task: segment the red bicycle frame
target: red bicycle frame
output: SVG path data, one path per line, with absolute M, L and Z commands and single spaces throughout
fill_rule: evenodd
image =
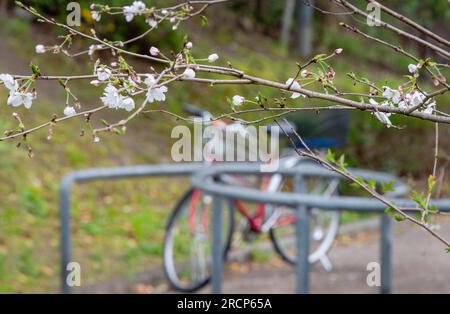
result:
M 262 232 L 262 227 L 265 221 L 265 215 L 266 207 L 264 203 L 258 203 L 257 206 L 256 211 L 253 215 L 251 212 L 244 204 L 241 200 L 237 199 L 233 201 L 233 204 L 241 215 L 245 217 L 245 218 L 249 224 L 252 231 L 258 233 Z M 198 188 L 194 189 L 191 201 L 189 208 L 189 225 L 192 233 L 195 231 L 196 223 L 195 219 L 199 201 L 201 196 L 201 192 Z M 296 220 L 294 215 L 289 215 L 281 217 L 274 223 L 273 227 L 292 223 Z M 205 232 L 208 230 L 208 223 L 207 210 L 201 209 L 200 216 L 201 223 Z M 266 189 L 270 178 L 270 176 L 264 176 L 260 188 L 262 189 Z

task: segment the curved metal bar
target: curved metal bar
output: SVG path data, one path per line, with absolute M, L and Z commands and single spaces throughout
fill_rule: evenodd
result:
M 260 165 L 250 164 L 243 164 L 221 165 L 205 169 L 191 178 L 193 185 L 203 191 L 211 194 L 216 198 L 238 199 L 253 202 L 260 202 L 288 206 L 295 209 L 296 221 L 297 252 L 296 279 L 298 293 L 309 293 L 309 263 L 308 259 L 309 253 L 309 209 L 314 207 L 331 210 L 372 211 L 381 213 L 381 235 L 380 239 L 381 271 L 381 293 L 390 293 L 392 288 L 392 263 L 391 259 L 392 243 L 392 219 L 384 212 L 386 207 L 384 203 L 377 199 L 365 197 L 351 197 L 347 196 L 333 197 L 323 197 L 305 194 L 302 184 L 303 178 L 309 176 L 337 177 L 343 179 L 341 175 L 314 164 L 305 162 L 294 168 L 282 168 L 270 173 L 294 177 L 295 185 L 295 193 L 279 192 L 269 193 L 259 190 L 238 186 L 231 186 L 213 179 L 225 174 L 261 175 L 269 172 L 261 171 Z M 358 177 L 366 180 L 373 179 L 379 184 L 394 181 L 394 191 L 386 193 L 386 197 L 397 206 L 413 208 L 417 205 L 412 200 L 397 198 L 408 193 L 408 187 L 397 178 L 391 175 L 384 173 L 358 169 L 349 169 L 351 173 Z M 435 205 L 441 211 L 450 211 L 450 199 L 441 199 L 439 200 L 431 200 L 430 204 Z M 213 273 L 213 281 L 219 288 L 222 277 L 220 265 L 215 265 Z M 217 263 L 221 263 L 221 250 L 217 249 L 212 259 Z M 216 225 L 221 225 L 221 216 L 215 212 L 213 219 Z M 217 236 L 215 231 L 213 237 Z M 216 288 L 215 293 L 219 292 Z
M 97 168 L 81 170 L 73 172 L 67 174 L 61 179 L 59 195 L 60 203 L 60 226 L 61 230 L 60 237 L 61 265 L 61 277 L 62 293 L 71 293 L 71 288 L 66 281 L 68 277 L 69 273 L 67 266 L 72 260 L 71 250 L 70 206 L 72 186 L 76 183 L 98 180 L 117 179 L 133 177 L 178 176 L 187 176 L 204 168 L 204 164 L 198 163 L 190 163 L 188 164 L 174 164 L 152 165 L 144 165 L 120 167 L 108 168 Z
M 230 186 L 214 180 L 214 178 L 224 174 L 233 174 L 260 175 L 270 173 L 276 173 L 288 176 L 322 176 L 343 178 L 341 175 L 316 165 L 304 163 L 294 168 L 282 168 L 275 172 L 263 172 L 258 165 L 246 164 L 236 164 L 222 165 L 206 168 L 202 171 L 194 175 L 191 179 L 194 186 L 202 190 L 211 194 L 233 199 L 238 199 L 253 202 L 261 202 L 273 204 L 283 205 L 296 208 L 301 205 L 309 207 L 315 207 L 332 210 L 373 211 L 384 212 L 386 205 L 379 200 L 369 197 L 337 196 L 324 198 L 320 196 L 297 193 L 278 192 L 270 193 L 263 191 L 245 187 L 237 186 Z M 349 169 L 350 172 L 363 179 L 375 179 L 378 183 L 383 182 L 395 181 L 394 187 L 395 191 L 389 193 L 389 200 L 398 206 L 403 207 L 413 208 L 417 205 L 414 201 L 397 197 L 403 195 L 408 191 L 408 187 L 397 178 L 391 175 L 379 172 L 369 171 L 358 169 Z M 446 212 L 450 211 L 450 199 L 430 200 L 430 205 L 434 205 L 441 211 Z

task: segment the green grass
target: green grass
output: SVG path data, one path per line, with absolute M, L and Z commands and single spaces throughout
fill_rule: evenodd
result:
M 46 140 L 48 130 L 44 129 L 28 137 L 27 142 L 16 148 L 17 141 L 0 143 L 0 292 L 56 292 L 59 284 L 59 250 L 58 189 L 61 176 L 75 169 L 149 163 L 167 162 L 171 147 L 170 130 L 178 121 L 161 115 L 148 115 L 130 123 L 126 135 L 102 134 L 100 143 L 94 144 L 89 133 L 89 126 L 80 119 L 55 126 L 53 140 Z M 72 230 L 74 245 L 74 260 L 81 264 L 83 284 L 98 282 L 114 276 L 128 275 L 160 265 L 165 222 L 170 209 L 189 184 L 187 180 L 171 179 L 141 179 L 89 183 L 75 187 L 72 203 Z M 250 39 L 240 33 L 230 38 L 230 32 L 223 31 L 216 33 L 196 33 L 194 52 L 220 52 L 220 65 L 229 60 L 235 66 L 249 73 L 284 82 L 296 72 L 295 62 L 303 60 L 285 56 L 281 49 L 265 38 Z M 402 131 L 387 129 L 366 113 L 355 113 L 350 132 L 350 141 L 347 156 L 353 166 L 364 165 L 373 168 L 393 169 L 397 166 L 404 170 L 423 171 L 423 166 L 397 151 L 389 151 L 389 145 L 396 142 L 395 132 L 405 135 Z M 175 83 L 169 87 L 167 103 L 152 104 L 152 108 L 161 108 L 181 113 L 180 105 L 189 102 L 217 113 L 230 110 L 225 98 L 238 94 L 252 99 L 260 92 L 269 97 L 279 97 L 280 93 L 273 89 L 250 86 L 226 86 L 187 85 L 183 83 Z M 27 127 L 49 119 L 53 113 L 62 114 L 64 93 L 44 83 L 47 93 L 39 96 L 31 111 L 17 109 Z M 29 40 L 31 30 L 23 23 L 17 20 L 5 22 L 4 37 L 18 55 L 29 56 L 34 49 L 35 40 Z M 33 62 L 39 64 L 45 73 L 86 73 L 91 71 L 77 63 L 58 56 L 50 63 L 46 57 L 32 55 Z M 70 87 L 80 96 L 83 105 L 97 103 L 101 92 L 82 82 L 75 82 Z M 345 79 L 345 73 L 352 69 L 353 56 L 342 58 L 342 63 L 333 61 L 342 89 L 354 89 L 351 82 Z M 415 119 L 399 120 L 423 139 L 429 138 L 429 128 Z M 0 126 L 2 130 L 16 125 L 11 117 L 12 107 L 1 105 L 0 110 Z M 123 112 L 110 111 L 104 118 L 114 122 L 124 117 Z M 384 73 L 371 73 L 381 80 L 387 77 L 392 85 L 398 82 L 393 75 Z M 326 49 L 334 49 L 342 43 L 327 38 Z M 410 149 L 419 153 L 423 146 L 413 144 Z M 386 140 L 381 148 L 378 142 L 390 136 L 395 138 L 390 142 Z M 27 153 L 27 145 L 33 149 L 34 157 L 30 159 Z M 7 93 L 0 87 L 0 99 L 4 102 Z M 343 221 L 354 221 L 354 215 L 347 215 Z M 351 44 L 347 42 L 345 49 L 352 53 Z M 79 137 L 81 129 L 86 129 L 86 136 Z M 264 261 L 267 257 L 258 255 L 255 259 Z M 251 40 L 258 41 L 258 47 L 253 47 Z M 304 101 L 305 105 L 318 102 Z M 25 65 L 30 61 L 22 58 Z M 291 106 L 297 104 L 289 100 Z

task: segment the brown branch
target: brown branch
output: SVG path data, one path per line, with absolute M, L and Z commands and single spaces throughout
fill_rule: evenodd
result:
M 400 36 L 407 38 L 429 48 L 439 54 L 450 60 L 450 52 L 443 49 L 418 37 L 400 29 L 388 23 L 381 20 L 377 20 L 380 24 L 382 26 L 394 32 Z M 367 18 L 371 17 L 365 12 L 356 7 L 345 0 L 331 0 L 336 3 L 340 4 L 360 15 Z
M 403 15 L 397 12 L 374 0 L 366 0 L 367 2 L 375 4 L 382 10 L 393 17 L 397 19 L 414 28 L 418 31 L 427 36 L 444 45 L 448 47 L 450 47 L 450 42 L 444 38 L 443 38 L 439 36 L 435 33 L 427 29 L 419 24 L 415 22 Z
M 285 134 L 294 147 L 294 149 L 299 156 L 307 157 L 317 162 L 326 168 L 341 175 L 362 188 L 372 196 L 394 210 L 405 219 L 421 227 L 428 232 L 433 236 L 440 241 L 448 248 L 450 247 L 450 243 L 440 235 L 426 225 L 420 221 L 410 216 L 393 203 L 380 194 L 375 190 L 363 182 L 346 170 L 335 166 L 329 162 L 325 160 L 313 152 L 308 148 L 308 151 L 304 151 L 297 148 L 290 134 L 284 130 L 280 124 L 278 124 L 281 129 Z M 304 143 L 297 131 L 291 126 L 290 126 L 294 134 Z M 286 122 L 290 125 L 288 121 Z
M 12 139 L 20 137 L 26 136 L 31 133 L 55 123 L 61 122 L 69 119 L 81 116 L 90 115 L 91 115 L 101 110 L 106 108 L 106 106 L 102 106 L 89 110 L 77 113 L 75 115 L 62 117 L 60 118 L 53 119 L 45 123 L 29 129 L 3 137 L 0 138 L 0 142 L 3 141 Z

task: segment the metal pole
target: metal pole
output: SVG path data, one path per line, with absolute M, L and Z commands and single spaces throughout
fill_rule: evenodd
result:
M 298 40 L 298 50 L 301 56 L 307 56 L 311 55 L 312 51 L 313 24 L 313 8 L 310 6 L 305 4 L 302 0 L 297 0 L 297 10 L 298 14 L 297 18 Z M 311 5 L 314 5 L 314 0 L 310 0 Z
M 213 236 L 212 257 L 212 293 L 216 294 L 220 294 L 222 291 L 222 284 L 223 262 L 222 235 L 222 214 L 222 201 L 220 197 L 214 195 L 213 202 L 213 228 L 212 232 Z
M 297 257 L 296 270 L 297 280 L 296 285 L 297 293 L 304 294 L 309 293 L 309 248 L 310 244 L 309 233 L 309 209 L 303 205 L 299 205 L 295 210 L 296 220 L 296 246 Z M 296 192 L 302 193 L 306 192 L 306 187 L 304 179 L 302 176 L 295 176 L 295 188 Z
M 62 180 L 60 191 L 60 226 L 61 230 L 60 237 L 61 263 L 61 279 L 62 293 L 66 294 L 70 294 L 72 291 L 72 289 L 69 285 L 68 287 L 66 279 L 68 278 L 69 273 L 67 269 L 67 265 L 71 262 L 71 239 L 70 216 L 70 196 L 72 184 L 70 177 L 67 177 Z
M 381 237 L 380 241 L 381 257 L 381 286 L 380 293 L 385 294 L 392 293 L 392 219 L 388 215 L 383 213 L 381 216 Z

